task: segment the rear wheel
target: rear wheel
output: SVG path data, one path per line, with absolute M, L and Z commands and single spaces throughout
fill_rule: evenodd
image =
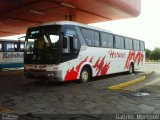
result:
M 131 63 L 129 69 L 128 73 L 129 71 L 129 75 L 130 74 L 134 73 L 134 67 L 133 63 Z
M 82 68 L 80 75 L 79 83 L 80 82 L 81 83 L 85 83 L 90 80 L 91 76 L 91 72 L 89 68 L 87 67 L 83 67 L 85 68 Z

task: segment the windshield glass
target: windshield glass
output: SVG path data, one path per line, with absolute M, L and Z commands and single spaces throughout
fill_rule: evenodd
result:
M 26 38 L 25 51 L 25 63 L 39 63 L 44 64 L 48 63 L 53 64 L 58 62 L 59 54 L 59 38 L 60 26 L 54 25 L 55 26 L 51 25 L 53 26 L 43 26 L 29 29 L 27 32 Z

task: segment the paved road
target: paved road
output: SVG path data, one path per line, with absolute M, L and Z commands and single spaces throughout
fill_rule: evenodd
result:
M 160 63 L 156 62 L 158 63 L 146 62 L 146 65 L 141 69 L 139 70 L 142 71 L 154 71 L 159 74 L 160 74 Z
M 0 72 L 0 79 L 1 82 L 0 87 L 0 105 L 4 108 L 8 109 L 13 113 L 23 114 L 27 114 L 26 117 L 31 118 L 29 117 L 37 119 L 30 114 L 27 113 L 40 114 L 97 114 L 128 113 L 160 113 L 160 93 L 150 91 L 150 95 L 144 96 L 135 96 L 136 93 L 146 90 L 141 88 L 139 91 L 132 92 L 116 91 L 111 91 L 106 89 L 107 87 L 123 82 L 137 78 L 139 72 L 134 75 L 120 74 L 113 75 L 105 77 L 96 78 L 92 81 L 84 84 L 78 84 L 74 82 L 66 83 L 42 83 L 30 81 L 25 79 L 22 71 L 15 71 L 13 72 Z M 156 77 L 158 77 L 160 73 L 159 70 L 160 64 L 148 64 L 140 71 L 156 70 Z M 4 111 L 0 109 L 2 113 Z M 52 119 L 49 116 L 48 119 Z

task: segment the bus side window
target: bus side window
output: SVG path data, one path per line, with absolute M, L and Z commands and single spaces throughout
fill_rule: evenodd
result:
M 100 45 L 100 39 L 99 32 L 94 32 L 94 43 L 95 47 L 99 47 Z
M 107 47 L 107 34 L 105 33 L 101 33 L 101 46 L 103 47 Z
M 24 43 L 20 43 L 20 51 L 23 51 L 24 49 Z
M 124 49 L 124 40 L 122 36 L 117 36 L 116 34 L 115 39 L 115 47 L 118 49 Z
M 15 51 L 14 44 L 15 43 L 8 42 L 10 43 L 6 43 L 6 51 Z
M 140 41 L 140 47 L 143 52 L 145 49 L 144 42 L 142 41 Z
M 113 48 L 113 35 L 111 34 L 105 33 L 101 33 L 101 46 L 104 47 Z
M 112 34 L 108 34 L 108 46 L 107 47 L 109 48 L 113 48 L 113 35 Z
M 18 50 L 17 47 L 17 43 L 14 43 L 14 50 L 17 51 Z
M 138 40 L 134 40 L 133 42 L 134 46 L 134 50 L 138 51 L 139 49 L 140 51 L 140 44 Z
M 100 45 L 100 37 L 99 32 L 89 29 L 82 28 L 81 30 L 84 37 L 86 41 L 88 46 L 99 47 Z
M 125 38 L 125 49 L 130 50 L 134 49 L 133 48 L 133 44 L 132 45 L 133 41 L 132 43 L 132 39 L 129 38 Z
M 86 29 L 82 28 L 81 31 L 82 29 L 82 33 L 86 41 L 89 46 L 94 46 L 94 31 L 89 29 Z

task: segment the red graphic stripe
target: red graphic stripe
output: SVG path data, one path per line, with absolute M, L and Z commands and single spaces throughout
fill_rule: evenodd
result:
M 141 61 L 143 63 L 144 56 L 142 52 L 138 51 L 136 54 L 135 51 L 131 51 L 133 50 L 130 51 L 125 64 L 125 69 L 128 69 L 131 61 L 133 60 L 135 64 L 137 61 L 138 66 L 139 65 Z
M 87 61 L 88 57 L 88 56 L 78 65 L 77 65 L 76 69 L 79 73 L 79 70 L 82 64 Z
M 108 63 L 106 63 L 103 67 L 100 74 L 102 75 L 106 75 L 108 70 L 110 67 L 110 62 Z
M 95 63 L 93 66 L 93 68 L 95 68 L 97 72 L 96 74 L 97 76 L 102 75 L 106 75 L 108 70 L 110 67 L 110 62 L 106 63 L 108 62 L 105 63 L 105 57 L 106 57 L 105 55 L 102 59 L 102 61 L 100 56 L 99 58 Z M 87 61 L 88 59 L 88 55 L 82 62 L 75 67 L 73 67 L 67 71 L 67 72 L 64 79 L 65 81 L 69 80 L 73 80 L 77 79 L 78 75 L 78 74 L 83 63 Z M 89 62 L 92 63 L 93 62 L 93 58 L 95 58 L 93 57 L 91 58 L 90 58 Z
M 64 80 L 68 81 L 66 80 L 72 80 L 77 79 L 78 72 L 74 70 L 74 67 L 72 67 L 71 70 L 68 70 L 64 79 Z
M 69 70 L 67 72 L 64 79 L 65 81 L 69 80 L 73 80 L 77 79 L 80 68 L 83 63 L 87 61 L 88 57 L 88 55 L 81 63 L 77 65 L 76 69 L 73 67 Z
M 104 63 L 104 61 L 106 56 L 104 56 L 100 62 L 100 59 L 101 57 L 98 59 L 93 67 L 94 68 L 95 68 L 97 72 L 96 75 L 97 76 L 102 75 L 106 75 L 108 70 L 110 66 L 109 67 L 110 63 L 111 62 L 107 63 L 108 62 Z
M 92 57 L 89 62 L 92 63 L 93 59 L 93 57 Z

